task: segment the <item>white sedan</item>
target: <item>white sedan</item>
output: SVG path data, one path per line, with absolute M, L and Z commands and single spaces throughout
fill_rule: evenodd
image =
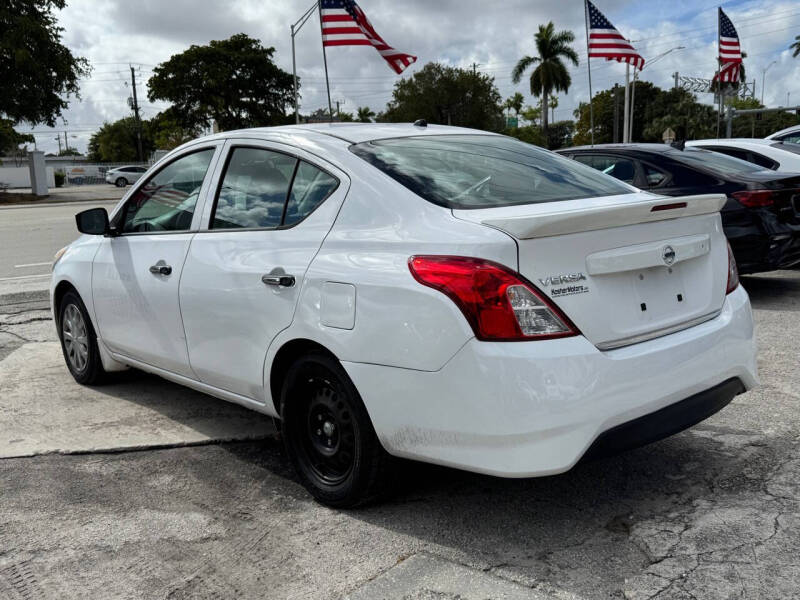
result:
M 117 187 L 124 187 L 137 181 L 147 172 L 147 167 L 132 165 L 130 166 L 126 166 L 118 167 L 108 170 L 105 175 L 105 182 L 113 184 Z
M 726 199 L 719 195 L 666 198 L 638 190 L 579 163 L 501 135 L 423 124 L 327 124 L 232 131 L 192 141 L 160 160 L 110 215 L 102 207 L 77 214 L 78 229 L 85 234 L 56 255 L 52 281 L 52 307 L 68 369 L 79 383 L 96 384 L 113 371 L 135 367 L 280 419 L 287 451 L 306 487 L 318 500 L 333 506 L 352 506 L 380 493 L 393 455 L 499 476 L 525 477 L 565 472 L 582 459 L 657 440 L 702 420 L 757 383 L 752 314 L 724 236 L 718 212 Z
M 783 172 L 800 173 L 800 144 L 757 138 L 737 138 L 727 139 L 723 138 L 691 141 L 686 142 L 686 146 L 692 146 L 714 151 L 756 164 L 767 169 Z

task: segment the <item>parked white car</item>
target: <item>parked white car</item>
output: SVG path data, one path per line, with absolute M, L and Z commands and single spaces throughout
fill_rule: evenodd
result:
M 100 207 L 76 215 L 81 237 L 56 255 L 52 279 L 52 307 L 67 366 L 78 383 L 94 384 L 109 372 L 132 366 L 280 419 L 287 452 L 313 496 L 333 506 L 352 506 L 379 493 L 390 454 L 508 478 L 563 473 L 583 458 L 653 441 L 695 424 L 757 384 L 752 318 L 747 292 L 740 286 L 718 213 L 726 198 L 720 195 L 667 198 L 640 191 L 584 165 L 508 137 L 460 128 L 403 124 L 324 124 L 233 131 L 196 140 L 169 153 L 126 195 L 110 216 Z
M 131 165 L 133 166 L 126 166 L 109 169 L 106 173 L 105 178 L 105 182 L 113 184 L 117 187 L 125 187 L 139 180 L 147 171 L 147 167 Z
M 776 132 L 766 137 L 766 139 L 791 143 L 800 144 L 800 125 L 795 125 Z
M 733 138 L 731 139 L 711 139 L 690 141 L 686 142 L 686 146 L 692 146 L 714 151 L 756 164 L 767 169 L 783 172 L 791 172 L 800 173 L 800 144 L 797 144 L 758 138 Z

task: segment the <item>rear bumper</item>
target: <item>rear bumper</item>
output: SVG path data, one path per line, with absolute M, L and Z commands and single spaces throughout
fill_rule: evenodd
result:
M 709 397 L 695 413 L 701 420 L 732 399 L 726 381 L 737 381 L 737 392 L 757 385 L 752 316 L 747 295 L 742 286 L 727 296 L 720 316 L 694 327 L 642 343 L 603 352 L 582 337 L 519 343 L 492 343 L 469 340 L 440 371 L 426 372 L 360 363 L 343 363 L 364 401 L 382 444 L 390 454 L 499 476 L 524 477 L 558 473 L 570 469 L 605 432 L 670 407 L 682 416 L 658 435 L 668 435 L 695 422 L 681 401 Z
M 684 430 L 708 418 L 729 404 L 735 396 L 745 391 L 744 385 L 740 379 L 734 377 L 704 391 L 654 412 L 632 420 L 605 431 L 598 436 L 583 456 L 583 460 L 612 455 L 628 449 L 635 448 L 667 437 Z

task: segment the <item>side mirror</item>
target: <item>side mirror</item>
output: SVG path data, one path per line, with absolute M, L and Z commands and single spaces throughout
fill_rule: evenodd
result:
M 76 222 L 78 231 L 85 234 L 96 235 L 106 235 L 110 230 L 108 214 L 106 208 L 95 208 L 83 211 L 75 215 Z

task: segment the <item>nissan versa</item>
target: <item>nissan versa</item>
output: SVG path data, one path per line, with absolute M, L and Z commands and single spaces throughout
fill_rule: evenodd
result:
M 694 425 L 757 383 L 751 310 L 720 224 L 723 194 L 668 198 L 644 192 L 577 162 L 503 136 L 419 122 L 413 125 L 345 124 L 282 127 L 228 132 L 192 141 L 169 154 L 142 177 L 110 215 L 100 207 L 75 216 L 83 236 L 57 254 L 52 277 L 52 307 L 67 366 L 78 383 L 96 384 L 109 372 L 134 367 L 280 419 L 286 449 L 305 486 L 318 500 L 333 506 L 352 506 L 378 495 L 392 455 L 505 477 L 526 477 L 565 472 L 581 459 L 645 443 Z

